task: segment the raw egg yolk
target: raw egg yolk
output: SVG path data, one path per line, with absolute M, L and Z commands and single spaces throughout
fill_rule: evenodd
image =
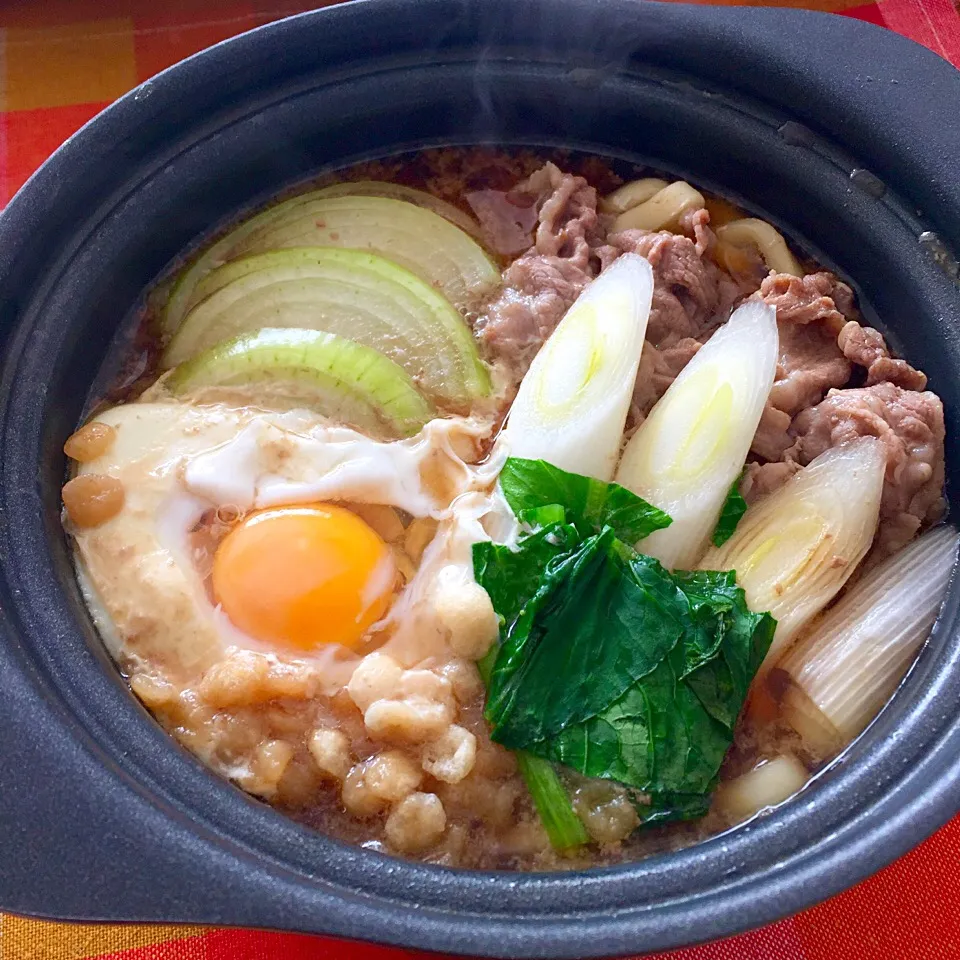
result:
M 390 550 L 376 533 L 355 514 L 343 508 L 327 505 L 268 508 L 249 515 L 221 541 L 214 559 L 212 578 L 215 597 L 233 624 L 252 637 L 264 642 L 307 650 L 332 642 L 354 648 L 371 625 L 386 613 L 397 575 Z

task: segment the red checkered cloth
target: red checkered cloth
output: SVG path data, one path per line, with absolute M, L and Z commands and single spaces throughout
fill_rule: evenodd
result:
M 115 98 L 167 66 L 208 45 L 280 17 L 337 2 L 282 0 L 40 0 L 18 3 L 0 2 L 0 206 L 4 205 L 31 173 L 62 141 Z M 917 849 L 859 886 L 799 915 L 754 932 L 704 946 L 657 955 L 660 960 L 960 960 L 960 816 Z M 84 960 L 98 956 L 131 960 L 288 960 L 398 960 L 433 956 L 317 937 L 195 927 L 138 925 L 120 926 L 53 923 L 0 914 L 0 960 Z M 767 0 L 768 5 L 802 6 L 852 16 L 894 29 L 960 66 L 960 14 L 955 0 L 886 0 L 852 8 L 847 0 Z M 960 103 L 957 114 L 944 122 L 960 123 Z

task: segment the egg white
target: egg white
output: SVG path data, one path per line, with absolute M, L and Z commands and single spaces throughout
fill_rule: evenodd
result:
M 210 666 L 242 648 L 293 661 L 310 661 L 318 669 L 328 693 L 346 684 L 362 654 L 325 644 L 310 655 L 264 644 L 241 632 L 209 598 L 190 539 L 191 531 L 210 508 L 235 507 L 245 511 L 271 506 L 326 501 L 390 505 L 415 516 L 438 520 L 437 534 L 424 552 L 419 570 L 369 637 L 406 667 L 447 655 L 443 631 L 430 620 L 430 593 L 448 581 L 472 579 L 471 545 L 497 529 L 497 539 L 508 539 L 513 519 L 494 489 L 503 458 L 496 453 L 479 466 L 469 463 L 492 428 L 488 422 L 462 418 L 434 420 L 410 440 L 382 443 L 303 411 L 272 413 L 250 409 L 168 403 L 132 403 L 109 409 L 95 419 L 116 428 L 116 441 L 103 456 L 79 466 L 78 473 L 105 473 L 120 480 L 126 494 L 122 511 L 99 527 L 73 530 L 84 591 L 114 658 L 181 684 L 193 684 Z

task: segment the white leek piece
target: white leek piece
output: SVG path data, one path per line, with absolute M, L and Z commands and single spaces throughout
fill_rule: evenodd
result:
M 877 525 L 886 461 L 884 444 L 874 437 L 865 437 L 827 450 L 776 491 L 747 510 L 732 537 L 721 548 L 712 548 L 699 564 L 702 569 L 734 570 L 752 611 L 769 611 L 779 623 L 764 667 L 774 665 L 790 639 L 838 593 L 871 545 Z
M 649 262 L 635 254 L 624 254 L 587 287 L 569 310 L 535 358 L 522 381 L 509 415 L 505 434 L 511 456 L 542 459 L 562 469 L 608 481 L 612 477 L 638 369 L 652 299 L 653 277 Z
M 693 358 L 662 397 L 626 447 L 616 475 L 616 480 L 670 515 L 674 523 L 644 539 L 641 552 L 656 557 L 668 568 L 690 569 L 704 553 L 730 487 L 742 469 L 775 377 L 779 343 L 774 307 L 754 299 L 742 305 Z
M 802 763 L 791 754 L 784 754 L 772 760 L 764 760 L 747 773 L 721 784 L 717 791 L 715 801 L 716 808 L 733 823 L 742 822 L 763 810 L 781 803 L 800 790 L 808 780 L 808 774 Z
M 792 647 L 777 666 L 789 676 L 791 683 L 783 702 L 784 717 L 815 747 L 821 745 L 824 732 L 837 731 L 836 749 L 842 748 L 862 731 L 894 691 L 926 639 L 937 616 L 956 559 L 959 536 L 955 528 L 947 526 L 932 529 L 867 574 L 819 622 Z

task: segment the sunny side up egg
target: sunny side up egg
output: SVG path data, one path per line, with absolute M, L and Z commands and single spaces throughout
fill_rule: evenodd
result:
M 389 606 L 398 571 L 388 546 L 366 522 L 345 508 L 327 504 L 309 505 L 276 507 L 254 512 L 232 529 L 216 549 L 212 574 L 213 595 L 233 624 L 259 641 L 306 651 L 314 650 L 318 644 L 335 643 L 354 649 L 371 626 L 383 616 Z
M 447 585 L 472 581 L 471 544 L 488 536 L 484 523 L 504 523 L 507 513 L 494 489 L 500 462 L 496 456 L 474 465 L 492 425 L 471 419 L 435 420 L 409 441 L 379 442 L 300 410 L 280 414 L 244 409 L 164 403 L 123 404 L 100 414 L 95 419 L 116 429 L 116 440 L 104 454 L 79 466 L 78 473 L 106 473 L 123 484 L 124 507 L 107 522 L 92 528 L 74 528 L 82 584 L 111 652 L 121 665 L 153 672 L 182 688 L 197 684 L 207 670 L 243 650 L 278 661 L 311 662 L 327 694 L 345 686 L 365 653 L 378 648 L 406 667 L 445 656 L 443 631 L 430 621 L 430 594 Z M 437 526 L 416 570 L 401 570 L 396 544 L 389 544 L 362 518 L 363 504 L 391 506 L 413 518 L 430 518 Z

